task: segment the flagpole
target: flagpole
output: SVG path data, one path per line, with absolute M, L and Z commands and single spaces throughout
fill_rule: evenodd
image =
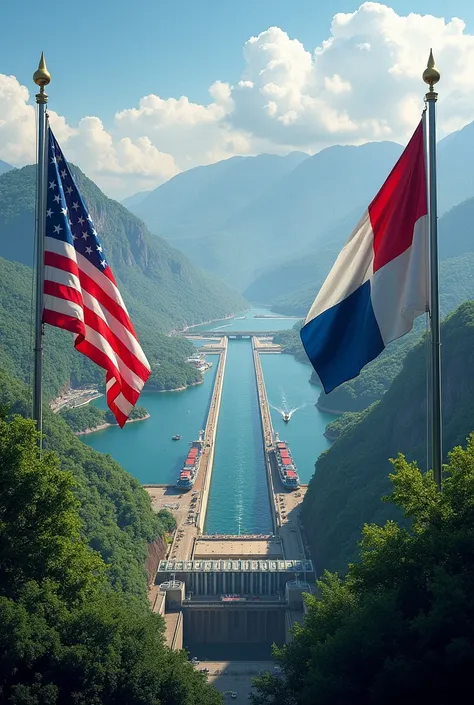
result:
M 429 85 L 429 90 L 426 94 L 426 101 L 428 105 L 428 154 L 429 184 L 429 217 L 430 239 L 430 304 L 432 371 L 432 463 L 434 479 L 439 490 L 441 490 L 442 482 L 442 409 L 441 386 L 441 352 L 440 329 L 439 296 L 439 271 L 437 219 L 437 187 L 436 164 L 436 105 L 438 94 L 434 89 L 434 85 L 440 80 L 440 74 L 435 64 L 431 49 L 427 66 L 423 74 L 423 81 Z
M 43 314 L 44 280 L 44 253 L 46 210 L 46 187 L 47 161 L 46 138 L 46 115 L 48 96 L 43 89 L 50 83 L 51 77 L 47 69 L 43 52 L 37 69 L 32 78 L 40 90 L 35 96 L 38 109 L 37 158 L 36 201 L 35 233 L 36 251 L 36 297 L 35 320 L 34 371 L 33 406 L 33 417 L 37 424 L 37 430 L 42 434 L 42 378 L 43 356 L 43 325 L 42 318 Z M 41 449 L 42 443 L 41 436 L 38 443 Z

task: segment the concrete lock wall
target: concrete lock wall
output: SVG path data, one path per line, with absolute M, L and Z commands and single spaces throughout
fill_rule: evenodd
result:
M 194 608 L 190 610 L 183 610 L 184 632 L 184 642 L 215 643 L 272 643 L 283 644 L 285 640 L 285 610 L 262 609 L 253 611 L 242 609 L 198 609 Z

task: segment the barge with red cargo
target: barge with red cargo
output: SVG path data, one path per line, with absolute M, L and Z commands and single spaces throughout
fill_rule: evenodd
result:
M 275 456 L 280 478 L 282 483 L 285 488 L 294 490 L 299 487 L 300 482 L 295 463 L 287 443 L 286 441 L 280 441 L 278 434 L 275 434 Z
M 198 440 L 193 441 L 190 445 L 187 457 L 181 470 L 176 486 L 179 490 L 184 491 L 190 490 L 193 487 L 198 474 L 200 464 L 204 445 L 204 431 L 202 430 L 199 435 Z

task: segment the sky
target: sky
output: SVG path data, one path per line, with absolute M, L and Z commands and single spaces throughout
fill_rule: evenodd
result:
M 65 153 L 110 196 L 119 199 L 138 191 L 153 188 L 182 170 L 238 155 L 252 155 L 262 152 L 284 154 L 296 149 L 312 154 L 332 144 L 358 144 L 371 140 L 406 141 L 416 125 L 423 105 L 424 87 L 420 77 L 431 45 L 441 74 L 438 128 L 442 136 L 474 120 L 474 4 L 466 0 L 394 1 L 387 3 L 311 0 L 83 0 L 79 3 L 2 0 L 2 40 L 0 44 L 0 158 L 18 167 L 35 160 L 34 85 L 31 78 L 43 49 L 52 80 L 48 88 L 51 123 Z

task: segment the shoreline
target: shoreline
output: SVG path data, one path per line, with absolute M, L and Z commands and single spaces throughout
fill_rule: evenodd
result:
M 173 331 L 169 333 L 169 336 L 180 334 L 202 325 L 206 325 L 217 322 L 234 318 L 237 314 L 243 311 L 239 311 L 228 315 L 224 317 L 221 317 L 217 319 L 212 319 L 188 326 L 180 330 Z M 244 312 L 250 310 L 250 306 L 249 308 L 243 309 Z
M 334 410 L 332 409 L 328 409 L 322 406 L 317 402 L 315 405 L 319 411 L 335 416 L 340 416 L 345 413 L 347 412 L 345 411 Z
M 199 381 L 188 384 L 188 385 L 177 388 L 172 389 L 154 390 L 146 390 L 146 389 L 143 391 L 150 393 L 160 393 L 177 392 L 184 391 L 189 388 L 192 387 L 197 386 L 204 383 L 204 376 L 203 374 L 203 379 Z
M 89 435 L 96 432 L 101 430 L 105 430 L 106 428 L 111 427 L 118 426 L 118 424 L 109 423 L 105 422 L 94 428 L 90 429 L 85 429 L 84 431 L 74 432 L 75 437 L 76 436 Z M 127 420 L 126 423 L 127 424 L 144 421 L 150 418 L 150 414 L 148 412 L 147 415 L 140 418 Z

